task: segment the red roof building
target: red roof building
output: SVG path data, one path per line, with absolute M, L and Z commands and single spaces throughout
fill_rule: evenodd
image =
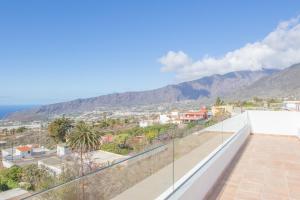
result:
M 27 152 L 31 151 L 32 148 L 28 146 L 20 146 L 16 148 L 18 149 L 16 150 L 19 150 L 21 152 Z
M 208 111 L 207 111 L 206 107 L 201 108 L 199 111 L 191 112 L 187 112 L 182 115 L 180 119 L 184 122 L 190 122 L 203 120 L 207 119 L 208 115 Z

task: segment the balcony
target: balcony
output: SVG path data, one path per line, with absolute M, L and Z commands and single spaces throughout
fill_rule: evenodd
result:
M 77 177 L 63 184 L 57 185 L 51 189 L 30 195 L 27 199 L 118 199 L 124 200 L 131 199 L 186 199 L 191 200 L 198 199 L 299 199 L 300 183 L 300 142 L 298 137 L 300 128 L 300 113 L 283 111 L 247 111 L 241 114 L 202 130 L 198 130 L 193 133 L 181 138 L 174 138 L 172 142 L 157 144 L 157 146 L 81 177 Z
M 207 200 L 224 199 L 264 199 L 268 200 L 285 199 L 300 199 L 300 144 L 299 139 L 295 137 L 285 136 L 261 135 L 250 135 L 241 150 L 240 150 L 216 184 L 212 190 L 210 195 L 208 195 Z

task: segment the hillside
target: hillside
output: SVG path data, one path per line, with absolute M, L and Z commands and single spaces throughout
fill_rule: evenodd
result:
M 260 97 L 266 98 L 283 97 L 295 97 L 300 98 L 300 64 L 296 64 L 270 76 L 264 77 L 260 79 L 252 84 L 242 89 L 236 90 L 232 96 L 231 94 L 231 99 L 235 98 L 242 99 L 248 99 L 255 96 Z
M 264 70 L 260 71 L 241 71 L 233 72 L 222 75 L 213 75 L 196 80 L 168 86 L 153 90 L 137 92 L 132 92 L 118 93 L 83 99 L 79 99 L 67 102 L 46 105 L 33 109 L 25 111 L 14 113 L 8 116 L 8 119 L 13 120 L 28 120 L 44 118 L 54 115 L 74 113 L 93 110 L 103 106 L 108 107 L 132 106 L 167 103 L 172 103 L 187 100 L 213 99 L 218 96 L 222 96 L 250 85 L 261 78 L 267 77 L 278 71 L 276 70 Z

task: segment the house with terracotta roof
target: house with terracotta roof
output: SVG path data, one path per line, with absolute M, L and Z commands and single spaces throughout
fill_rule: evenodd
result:
M 184 113 L 182 115 L 180 118 L 181 121 L 186 123 L 198 121 L 204 120 L 208 118 L 208 112 L 206 108 L 207 107 L 203 107 L 198 111 L 192 111 Z
M 16 148 L 16 155 L 22 157 L 20 158 L 25 158 L 31 156 L 32 152 L 32 147 L 28 146 L 20 146 Z
M 1 150 L 2 158 L 2 163 L 3 167 L 8 168 L 12 167 L 12 166 L 16 165 L 20 166 L 24 164 L 29 164 L 33 162 L 38 162 L 36 161 L 48 155 L 56 152 L 51 151 L 48 149 L 42 146 L 31 144 L 27 144 L 29 145 L 24 145 L 10 148 L 4 149 Z M 31 160 L 32 162 L 28 162 L 28 160 Z

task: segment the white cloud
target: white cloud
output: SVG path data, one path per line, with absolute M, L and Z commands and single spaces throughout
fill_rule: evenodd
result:
M 180 80 L 189 80 L 215 74 L 222 74 L 234 71 L 243 70 L 259 70 L 265 68 L 273 68 L 282 69 L 288 67 L 293 64 L 300 62 L 300 22 L 299 24 L 300 17 L 299 16 L 290 20 L 279 23 L 275 30 L 267 35 L 263 40 L 253 43 L 249 43 L 242 47 L 233 51 L 228 52 L 223 56 L 219 58 L 211 56 L 206 56 L 199 60 L 193 61 L 188 55 L 181 51 L 178 52 L 170 51 L 159 59 L 159 61 L 163 66 L 160 71 L 167 72 L 176 72 L 176 78 Z
M 191 64 L 191 60 L 190 59 L 185 53 L 181 51 L 177 52 L 169 51 L 167 54 L 159 59 L 159 62 L 164 65 L 161 69 L 161 71 L 166 72 L 177 70 L 181 68 L 183 66 L 189 65 Z

